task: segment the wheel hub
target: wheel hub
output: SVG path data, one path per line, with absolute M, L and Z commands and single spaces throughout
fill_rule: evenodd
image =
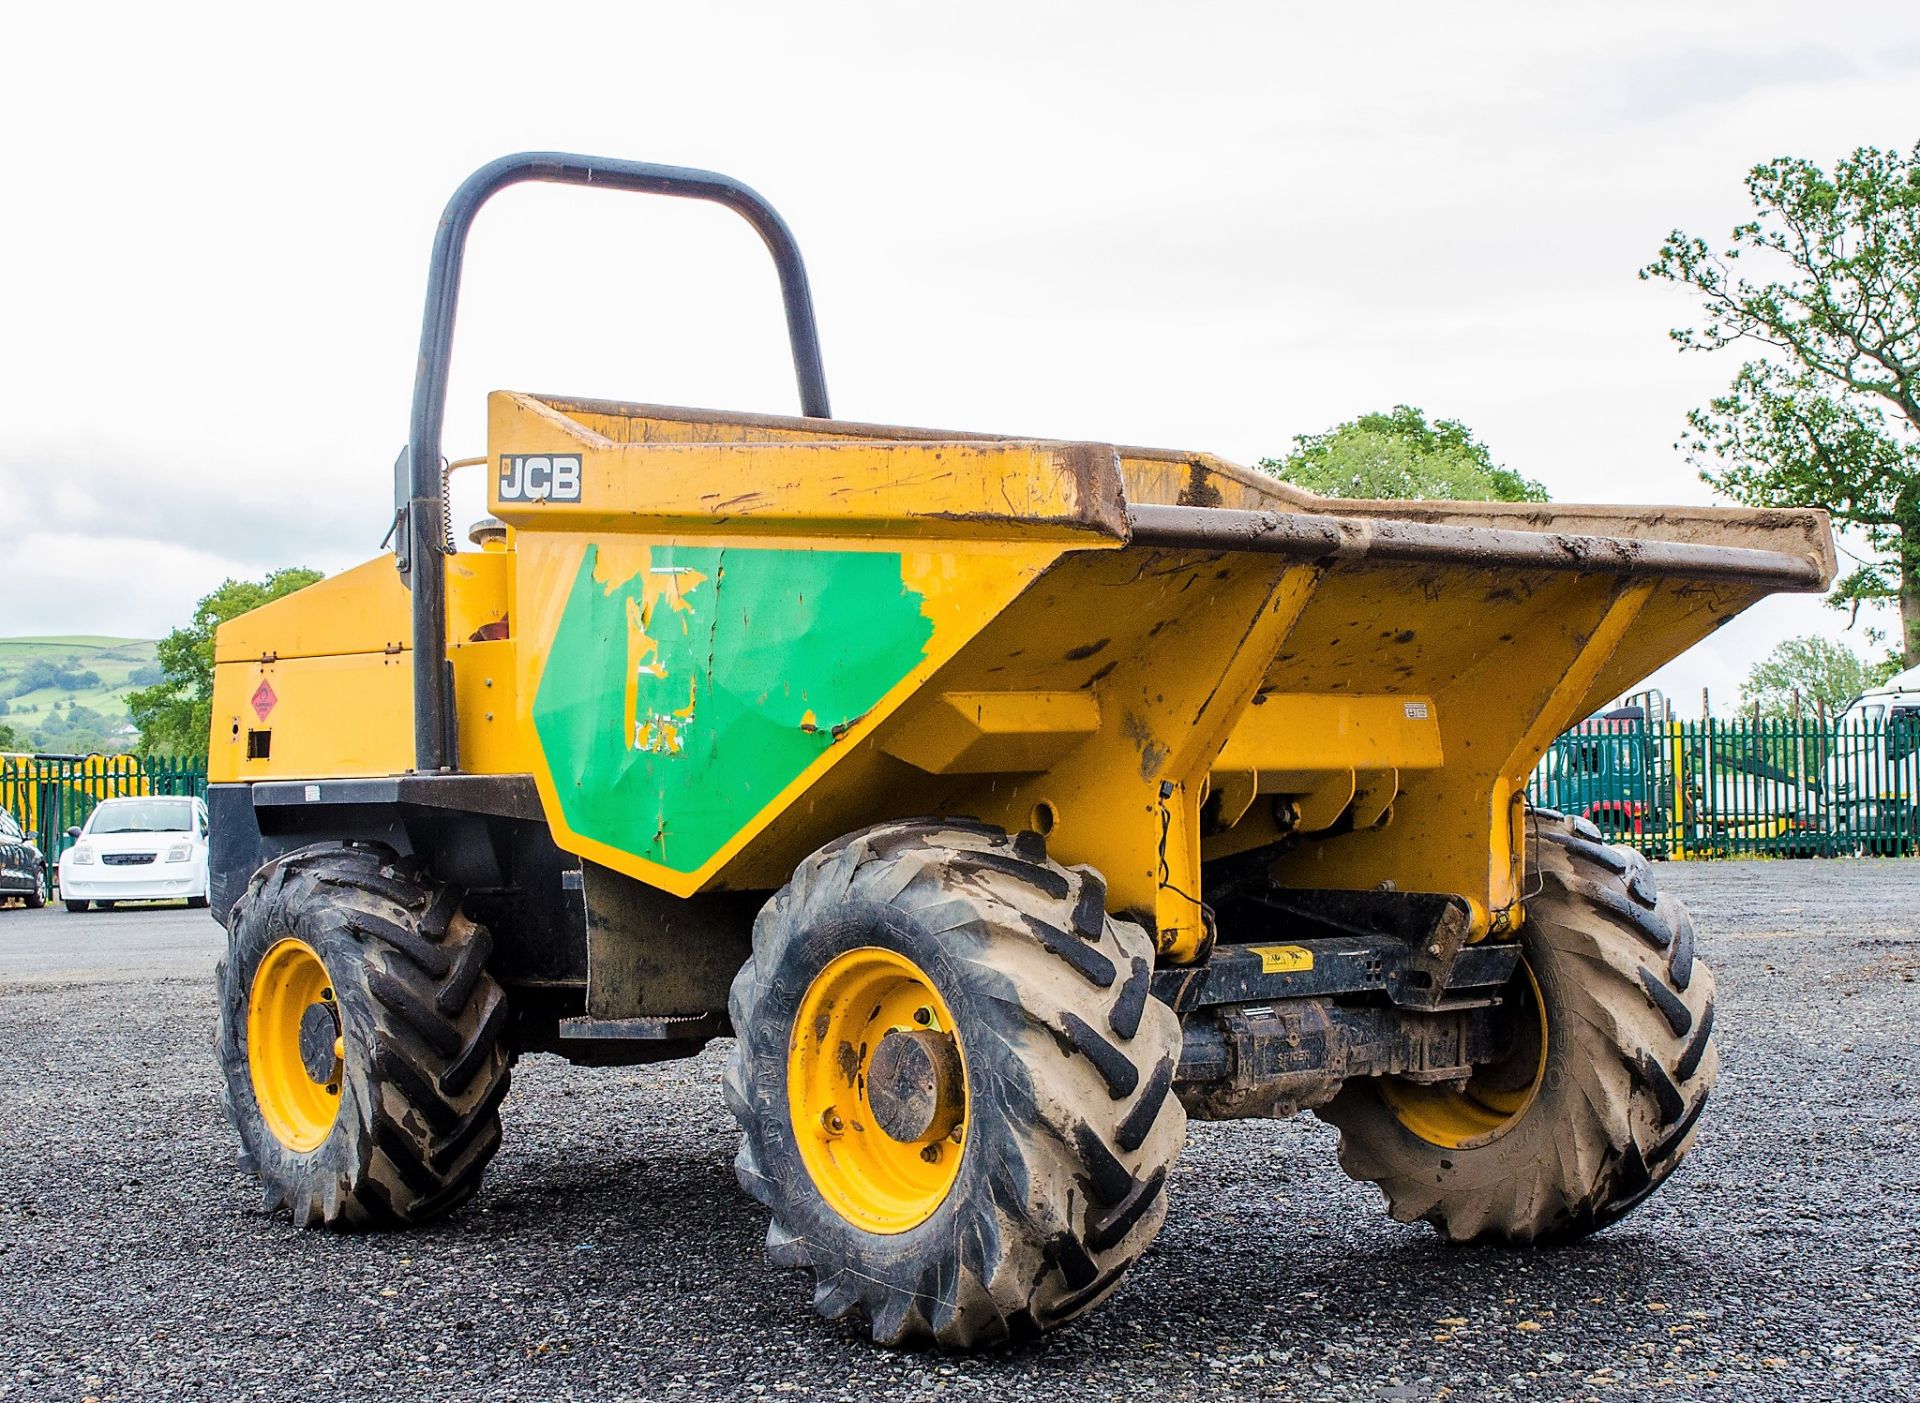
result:
M 247 1056 L 256 1105 L 267 1128 L 282 1145 L 298 1154 L 312 1151 L 326 1140 L 339 1113 L 346 1043 L 332 979 L 314 948 L 291 936 L 274 944 L 259 961 L 250 987 L 247 1011 Z
M 1471 1077 L 1461 1084 L 1423 1085 L 1404 1078 L 1386 1077 L 1380 1083 L 1381 1096 L 1402 1124 L 1416 1136 L 1444 1149 L 1464 1150 L 1487 1144 L 1512 1128 L 1532 1104 L 1546 1076 L 1548 1053 L 1548 1025 L 1544 997 L 1530 967 L 1523 961 L 1506 991 L 1517 1020 L 1512 1045 L 1502 1060 L 1476 1069 Z
M 928 974 L 905 956 L 879 947 L 862 947 L 836 956 L 812 980 L 794 1013 L 787 1068 L 788 1104 L 796 1146 L 814 1184 L 830 1207 L 860 1229 L 884 1234 L 904 1232 L 931 1217 L 956 1182 L 965 1150 L 967 1105 L 965 1049 L 952 1016 Z
M 880 1130 L 899 1143 L 914 1144 L 945 1138 L 958 1124 L 964 1103 L 964 1079 L 957 1046 L 952 1034 L 926 1029 L 910 1031 L 893 1029 L 886 1032 L 868 1061 L 867 1096 Z
M 336 1048 L 340 1035 L 338 1012 L 330 1002 L 320 1001 L 309 1005 L 302 1016 L 299 1033 L 299 1051 L 301 1060 L 309 1078 L 316 1083 L 323 1085 L 338 1081 L 337 1069 L 339 1060 Z

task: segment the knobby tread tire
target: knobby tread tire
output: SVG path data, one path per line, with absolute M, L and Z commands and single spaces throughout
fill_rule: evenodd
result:
M 241 1162 L 260 1178 L 264 1211 L 287 1210 L 296 1225 L 347 1230 L 414 1226 L 438 1218 L 472 1196 L 500 1142 L 500 1107 L 509 1088 L 511 1061 L 505 993 L 485 967 L 493 946 L 488 932 L 459 913 L 459 889 L 435 883 L 383 848 L 329 842 L 289 853 L 256 872 L 232 916 L 228 953 L 217 969 L 221 1005 L 218 1051 L 224 1078 L 223 1105 L 242 1142 Z M 269 948 L 289 935 L 305 941 L 319 955 L 335 988 L 346 1046 L 340 1110 L 327 1139 L 310 1152 L 294 1152 L 276 1138 L 260 1115 L 247 1056 L 247 1006 L 255 971 Z
M 1178 1019 L 1166 1004 L 1144 996 L 1154 948 L 1146 930 L 1105 914 L 1105 885 L 1092 869 L 1067 869 L 1047 859 L 1043 839 L 968 822 L 926 820 L 879 825 L 830 844 L 803 863 L 756 920 L 753 956 L 731 986 L 730 1011 L 738 1037 L 725 1074 L 726 1099 L 743 1131 L 735 1168 L 742 1187 L 772 1212 L 766 1247 L 776 1265 L 813 1270 L 815 1309 L 832 1320 L 863 1312 L 878 1343 L 973 1347 L 1038 1333 L 1088 1310 L 1113 1291 L 1165 1221 L 1167 1177 L 1184 1140 L 1185 1112 L 1170 1090 L 1181 1042 Z M 872 943 L 905 953 L 932 979 L 957 1022 L 967 1066 L 967 1134 L 959 1178 L 930 1219 L 901 1233 L 873 1234 L 842 1218 L 817 1191 L 795 1147 L 785 1083 L 792 1018 L 813 976 L 841 951 Z
M 1527 902 L 1521 940 L 1528 966 L 1539 981 L 1549 1024 L 1546 1074 L 1537 1096 L 1513 1124 L 1490 1141 L 1470 1148 L 1444 1149 L 1411 1134 L 1382 1098 L 1376 1081 L 1353 1082 L 1320 1113 L 1341 1129 L 1340 1162 L 1350 1176 L 1380 1185 L 1395 1219 L 1428 1222 L 1451 1240 L 1523 1243 L 1570 1241 L 1619 1221 L 1663 1183 L 1689 1151 L 1720 1064 L 1712 1036 L 1715 986 L 1710 970 L 1697 958 L 1691 916 L 1679 899 L 1659 894 L 1650 863 L 1636 851 L 1606 846 L 1597 827 L 1584 819 L 1536 809 L 1528 818 L 1541 890 Z

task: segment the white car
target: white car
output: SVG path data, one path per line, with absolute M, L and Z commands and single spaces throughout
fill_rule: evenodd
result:
M 206 906 L 208 894 L 207 809 L 198 798 L 149 796 L 105 799 L 92 811 L 83 828 L 68 830 L 75 840 L 57 864 L 60 896 L 69 912 L 85 911 L 91 904 L 110 909 L 118 901 L 185 899 L 189 906 Z

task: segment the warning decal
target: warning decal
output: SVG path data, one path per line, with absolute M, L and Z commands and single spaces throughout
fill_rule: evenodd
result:
M 1250 952 L 1259 956 L 1263 972 L 1268 974 L 1307 971 L 1314 967 L 1313 953 L 1305 947 L 1294 945 L 1258 945 L 1246 947 Z

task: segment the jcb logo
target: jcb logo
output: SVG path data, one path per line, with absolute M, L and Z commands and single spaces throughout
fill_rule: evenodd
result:
M 499 469 L 498 496 L 499 501 L 535 501 L 578 502 L 581 496 L 582 461 L 580 455 L 502 455 Z

